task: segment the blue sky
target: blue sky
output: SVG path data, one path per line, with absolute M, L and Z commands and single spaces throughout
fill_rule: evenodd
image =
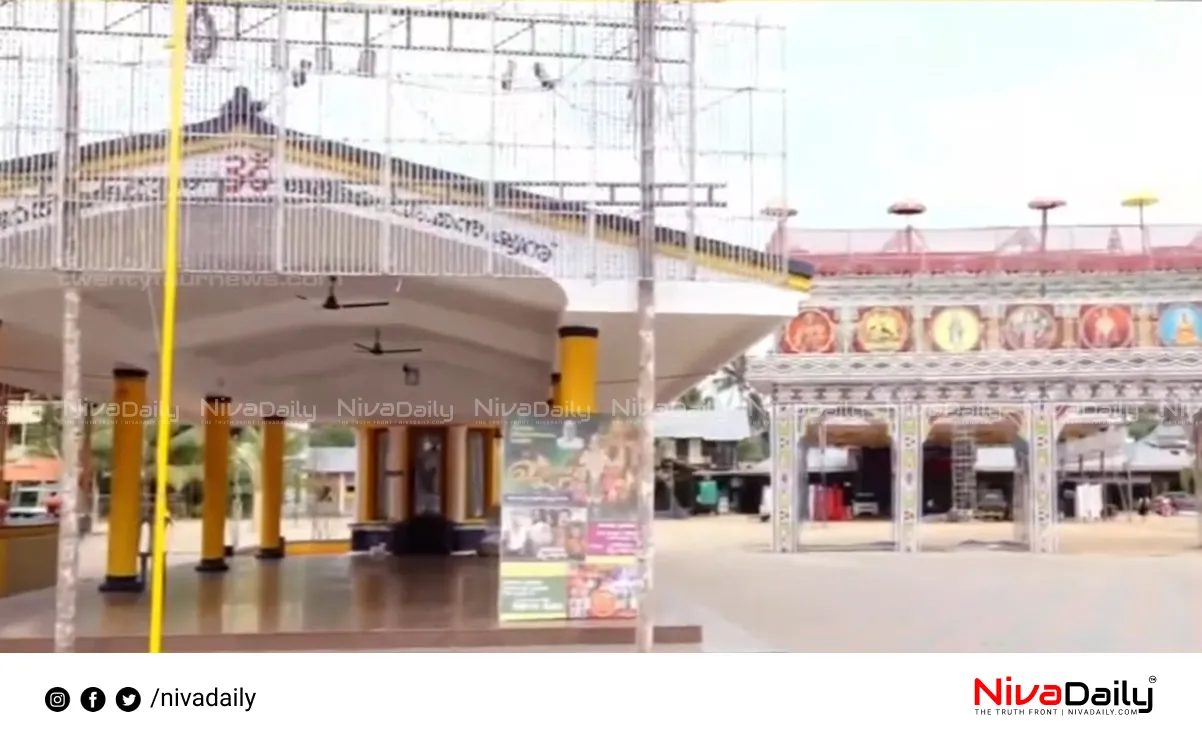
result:
M 1162 200 L 1149 219 L 1164 222 L 1202 222 L 1202 48 L 1198 47 L 1202 8 L 1197 4 L 1054 2 L 970 3 L 864 3 L 765 5 L 765 13 L 787 23 L 790 46 L 789 188 L 798 226 L 835 227 L 887 226 L 897 223 L 885 214 L 887 204 L 902 197 L 916 197 L 931 209 L 921 224 L 933 226 L 967 226 L 1029 223 L 1025 202 L 1034 196 L 1051 195 L 1070 202 L 1056 217 L 1061 222 L 1106 224 L 1133 219 L 1117 202 L 1133 191 L 1150 188 Z

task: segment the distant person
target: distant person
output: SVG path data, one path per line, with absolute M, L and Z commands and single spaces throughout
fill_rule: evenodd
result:
M 1137 505 L 1137 511 L 1141 519 L 1147 520 L 1146 519 L 1150 509 L 1149 499 L 1145 496 L 1140 498 Z

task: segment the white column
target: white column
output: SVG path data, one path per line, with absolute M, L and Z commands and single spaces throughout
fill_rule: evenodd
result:
M 1041 402 L 1028 405 L 1029 432 L 1029 467 L 1028 496 L 1029 550 L 1036 553 L 1054 553 L 1057 549 L 1057 536 L 1056 529 L 1057 513 L 1056 450 L 1057 430 L 1055 408 L 1052 404 Z
M 772 455 L 772 479 L 771 483 L 772 499 L 771 509 L 772 519 L 772 552 L 791 553 L 797 550 L 797 530 L 796 525 L 798 489 L 797 479 L 798 469 L 796 460 L 797 450 L 797 425 L 798 411 L 791 406 L 777 405 L 773 410 L 771 423 Z
M 898 404 L 892 439 L 894 453 L 894 476 L 893 513 L 895 550 L 899 552 L 916 552 L 920 549 L 919 526 L 922 504 L 921 486 L 923 445 L 925 435 L 922 406 L 911 402 Z

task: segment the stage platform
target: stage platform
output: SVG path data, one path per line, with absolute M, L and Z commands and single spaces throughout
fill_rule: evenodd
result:
M 230 570 L 223 574 L 199 574 L 189 563 L 170 567 L 167 578 L 164 648 L 169 652 L 248 652 L 549 649 L 556 650 L 615 648 L 633 643 L 633 624 L 619 621 L 576 621 L 500 624 L 497 619 L 498 568 L 495 561 L 481 558 L 400 558 L 359 555 L 292 557 L 273 563 L 240 556 L 230 560 Z M 94 581 L 81 581 L 78 606 L 79 652 L 145 652 L 149 617 L 148 595 L 99 594 Z M 49 652 L 53 645 L 53 591 L 41 591 L 0 601 L 0 652 Z M 674 621 L 659 606 L 662 623 L 656 628 L 656 643 L 698 649 L 703 635 L 700 625 Z

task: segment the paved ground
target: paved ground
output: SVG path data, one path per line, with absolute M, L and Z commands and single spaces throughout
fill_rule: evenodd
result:
M 349 539 L 351 518 L 331 518 L 318 521 L 306 519 L 285 519 L 281 529 L 285 540 L 298 541 L 313 539 Z M 194 562 L 199 559 L 201 539 L 201 522 L 197 520 L 174 521 L 168 532 L 168 564 Z M 106 557 L 106 524 L 101 522 L 92 535 L 85 538 L 81 547 L 80 576 L 84 579 L 103 579 Z M 227 530 L 227 544 L 235 544 L 241 547 L 258 545 L 257 529 L 247 520 L 236 524 L 234 528 Z
M 662 620 L 700 621 L 705 627 L 707 651 L 898 652 L 1202 652 L 1202 551 L 1196 549 L 1196 521 L 1187 518 L 1062 525 L 1061 546 L 1067 554 L 1048 556 L 949 548 L 970 540 L 986 542 L 1010 538 L 1012 525 L 924 525 L 923 545 L 948 551 L 911 555 L 857 551 L 820 551 L 791 555 L 768 554 L 769 527 L 749 518 L 732 516 L 657 522 L 656 615 Z M 821 525 L 805 530 L 803 543 L 843 548 L 888 539 L 890 528 L 885 522 Z M 175 563 L 195 561 L 199 542 L 199 523 L 181 521 L 172 528 L 170 560 Z M 104 537 L 96 536 L 84 544 L 83 574 L 96 578 L 103 574 Z M 288 539 L 310 538 L 312 527 L 306 521 L 285 525 Z M 325 529 L 333 538 L 344 533 L 342 524 L 329 524 Z M 248 523 L 241 544 L 254 543 Z
M 864 552 L 823 552 L 789 555 L 767 553 L 767 527 L 737 516 L 660 524 L 657 592 L 662 587 L 665 602 L 687 602 L 721 623 L 718 633 L 706 626 L 707 650 L 777 650 L 811 652 L 1202 652 L 1202 552 L 1184 550 L 1180 529 L 1193 530 L 1193 520 L 1157 520 L 1066 526 L 1062 541 L 1083 554 L 1040 556 L 1005 552 L 965 551 L 912 555 Z M 951 542 L 1010 533 L 1010 525 L 978 527 L 940 524 L 941 538 Z M 829 541 L 857 541 L 875 526 L 832 524 L 821 530 Z M 1162 556 L 1140 555 L 1140 548 L 1150 548 Z

